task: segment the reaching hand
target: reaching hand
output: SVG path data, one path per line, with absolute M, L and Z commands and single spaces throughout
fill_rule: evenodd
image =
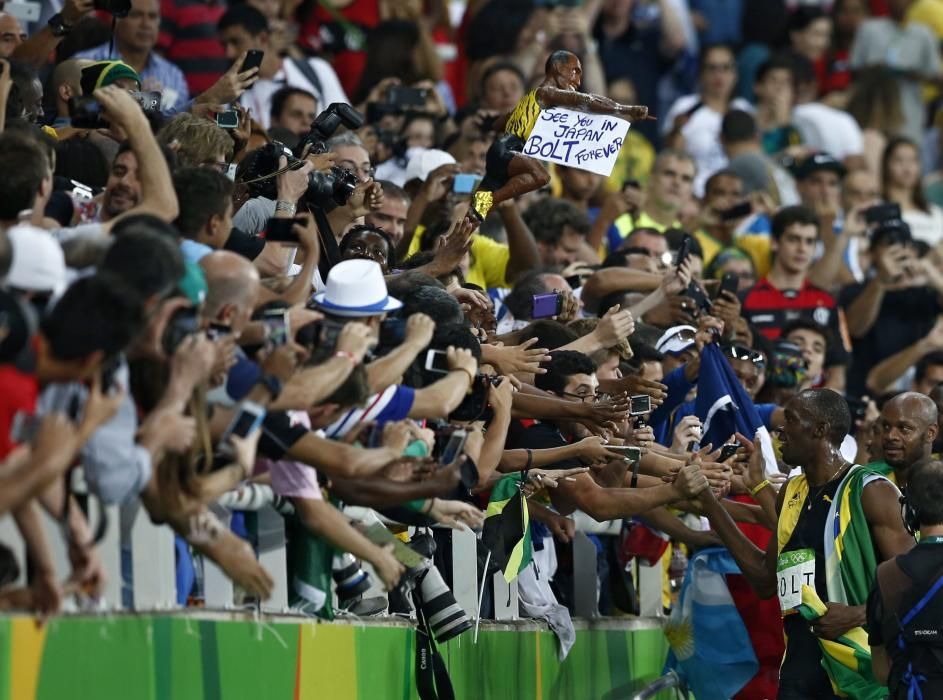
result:
M 501 377 L 500 383 L 496 386 L 488 383 L 488 402 L 496 415 L 510 416 L 514 389 L 513 385 L 507 377 Z
M 196 436 L 196 419 L 169 409 L 164 409 L 150 415 L 138 431 L 138 441 L 143 444 L 154 445 L 174 454 L 183 454 L 189 450 Z
M 605 348 L 611 348 L 632 334 L 635 328 L 634 318 L 629 310 L 621 310 L 617 304 L 608 310 L 595 328 L 594 333 L 600 344 Z
M 240 73 L 239 69 L 245 60 L 248 52 L 244 52 L 232 65 L 227 72 L 216 81 L 210 88 L 197 98 L 197 102 L 203 103 L 207 102 L 215 104 L 227 104 L 235 102 L 247 90 L 252 87 L 259 78 L 257 67 Z
M 435 252 L 435 263 L 446 272 L 450 272 L 460 266 L 465 255 L 471 250 L 471 237 L 476 227 L 464 219 L 456 223 L 446 236 L 440 237 Z
M 69 559 L 72 566 L 72 571 L 69 578 L 69 582 L 79 587 L 83 593 L 92 598 L 98 598 L 102 594 L 107 578 L 102 561 L 97 548 L 90 544 L 80 543 L 70 540 L 68 550 Z
M 627 375 L 621 379 L 620 387 L 630 395 L 639 395 L 644 394 L 649 395 L 653 409 L 661 405 L 667 397 L 668 389 L 666 385 L 656 381 L 647 379 L 639 375 Z
M 537 348 L 533 347 L 539 339 L 534 337 L 517 346 L 493 346 L 491 352 L 491 361 L 502 374 L 546 374 L 546 369 L 539 366 L 550 359 L 549 351 L 544 348 Z
M 435 498 L 428 514 L 432 519 L 454 529 L 462 529 L 462 525 L 475 529 L 480 528 L 484 521 L 484 513 L 472 505 L 461 501 L 439 499 Z
M 405 567 L 394 555 L 394 546 L 391 542 L 378 549 L 370 560 L 370 563 L 374 568 L 384 585 L 384 590 L 388 591 L 393 589 L 398 583 L 405 571 Z
M 128 91 L 120 88 L 116 85 L 110 85 L 94 91 L 93 96 L 101 105 L 103 113 L 113 128 L 118 127 L 130 136 L 136 133 L 138 128 L 150 128 L 139 103 L 132 97 Z
M 546 524 L 553 536 L 564 544 L 572 541 L 575 536 L 576 528 L 575 523 L 572 519 L 559 515 L 555 514 Z
M 701 438 L 702 426 L 700 419 L 695 415 L 689 415 L 683 417 L 675 426 L 672 436 L 671 452 L 682 454 L 687 453 L 688 447 L 692 442 L 699 443 Z
M 734 292 L 724 291 L 714 299 L 712 312 L 714 316 L 720 320 L 728 331 L 732 331 L 740 317 L 741 304 Z
M 111 420 L 124 400 L 125 392 L 123 388 L 107 393 L 102 390 L 101 375 L 95 375 L 85 405 L 80 429 L 87 435 L 91 435 L 98 427 Z
M 271 374 L 280 380 L 283 384 L 289 380 L 296 371 L 299 360 L 299 354 L 302 349 L 293 342 L 272 348 L 264 357 L 260 363 L 264 374 Z
M 450 372 L 460 370 L 467 372 L 470 378 L 474 377 L 477 371 L 477 361 L 468 349 L 459 349 L 449 346 L 447 350 L 447 361 Z
M 685 498 L 695 498 L 710 487 L 709 481 L 702 471 L 698 460 L 693 460 L 680 469 L 675 480 L 675 484 Z
M 243 469 L 243 479 L 248 478 L 253 472 L 255 464 L 259 440 L 262 434 L 261 430 L 257 429 L 252 433 L 244 438 L 234 434 L 229 436 L 229 441 L 233 446 L 237 464 Z

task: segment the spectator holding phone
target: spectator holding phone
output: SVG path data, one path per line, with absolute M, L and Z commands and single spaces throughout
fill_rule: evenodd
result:
M 154 51 L 157 44 L 161 19 L 160 0 L 131 0 L 131 8 L 125 17 L 116 18 L 114 28 L 114 52 L 110 52 L 109 42 L 81 52 L 74 57 L 96 61 L 109 60 L 116 56 L 133 68 L 141 78 L 141 89 L 145 92 L 155 91 L 161 94 L 161 110 L 165 112 L 177 112 L 190 101 L 190 92 L 183 73 L 176 65 Z
M 330 64 L 321 58 L 296 59 L 291 57 L 283 58 L 272 44 L 268 20 L 260 11 L 248 4 L 232 7 L 223 14 L 218 23 L 219 37 L 228 61 L 235 62 L 247 52 L 262 52 L 257 64 L 259 80 L 240 97 L 240 101 L 265 128 L 270 127 L 273 95 L 283 86 L 302 89 L 315 96 L 319 112 L 334 102 L 349 103 L 347 96 Z

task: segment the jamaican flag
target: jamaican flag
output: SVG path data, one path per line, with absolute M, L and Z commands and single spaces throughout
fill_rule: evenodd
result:
M 526 501 L 521 490 L 521 475 L 508 475 L 499 480 L 492 490 L 483 527 L 482 542 L 491 553 L 492 562 L 503 572 L 505 580 L 509 583 L 532 561 L 529 515 Z

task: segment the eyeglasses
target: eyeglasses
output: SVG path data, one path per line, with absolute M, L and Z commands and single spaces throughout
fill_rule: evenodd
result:
M 728 72 L 732 71 L 736 68 L 733 63 L 716 63 L 714 64 L 708 63 L 704 65 L 704 70 L 708 72 Z
M 608 394 L 603 393 L 595 394 L 577 394 L 566 392 L 561 392 L 561 395 L 572 398 L 579 399 L 582 403 L 586 403 L 588 399 L 590 403 L 598 403 L 607 401 L 612 397 Z
M 375 175 L 376 169 L 372 166 L 368 164 L 364 165 L 358 165 L 352 161 L 348 160 L 337 161 L 336 165 L 341 168 L 357 175 L 360 179 L 365 180 L 373 178 Z
M 724 347 L 724 352 L 733 359 L 750 361 L 760 369 L 764 368 L 766 363 L 765 357 L 760 353 L 754 350 L 738 345 L 730 345 Z

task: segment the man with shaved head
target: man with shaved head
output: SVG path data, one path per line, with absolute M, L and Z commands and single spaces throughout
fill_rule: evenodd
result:
M 933 451 L 933 445 L 939 433 L 937 404 L 929 397 L 917 392 L 906 392 L 896 396 L 885 404 L 879 420 L 882 449 L 886 466 L 880 465 L 876 469 L 896 483 L 902 491 L 906 488 L 911 467 L 918 462 L 931 458 Z
M 757 439 L 745 482 L 765 510 L 776 509 L 778 526 L 765 553 L 745 537 L 709 489 L 700 496 L 706 515 L 760 597 L 778 596 L 783 612 L 787 646 L 780 672 L 779 700 L 832 699 L 847 677 L 830 677 L 820 640 L 836 640 L 846 635 L 864 635 L 866 600 L 875 578 L 875 564 L 907 552 L 915 543 L 901 522 L 897 488 L 874 470 L 846 462 L 839 448 L 852 423 L 845 398 L 827 388 L 803 391 L 786 404 L 781 439 L 783 461 L 802 468 L 802 474 L 791 479 L 776 495 L 766 479 L 762 452 Z M 882 689 L 864 673 L 856 678 L 857 697 L 878 697 Z
M 234 337 L 238 338 L 249 321 L 257 303 L 261 287 L 259 273 L 249 260 L 237 254 L 227 251 L 216 251 L 205 256 L 199 261 L 206 278 L 208 290 L 203 309 L 204 317 L 213 322 L 229 326 Z

